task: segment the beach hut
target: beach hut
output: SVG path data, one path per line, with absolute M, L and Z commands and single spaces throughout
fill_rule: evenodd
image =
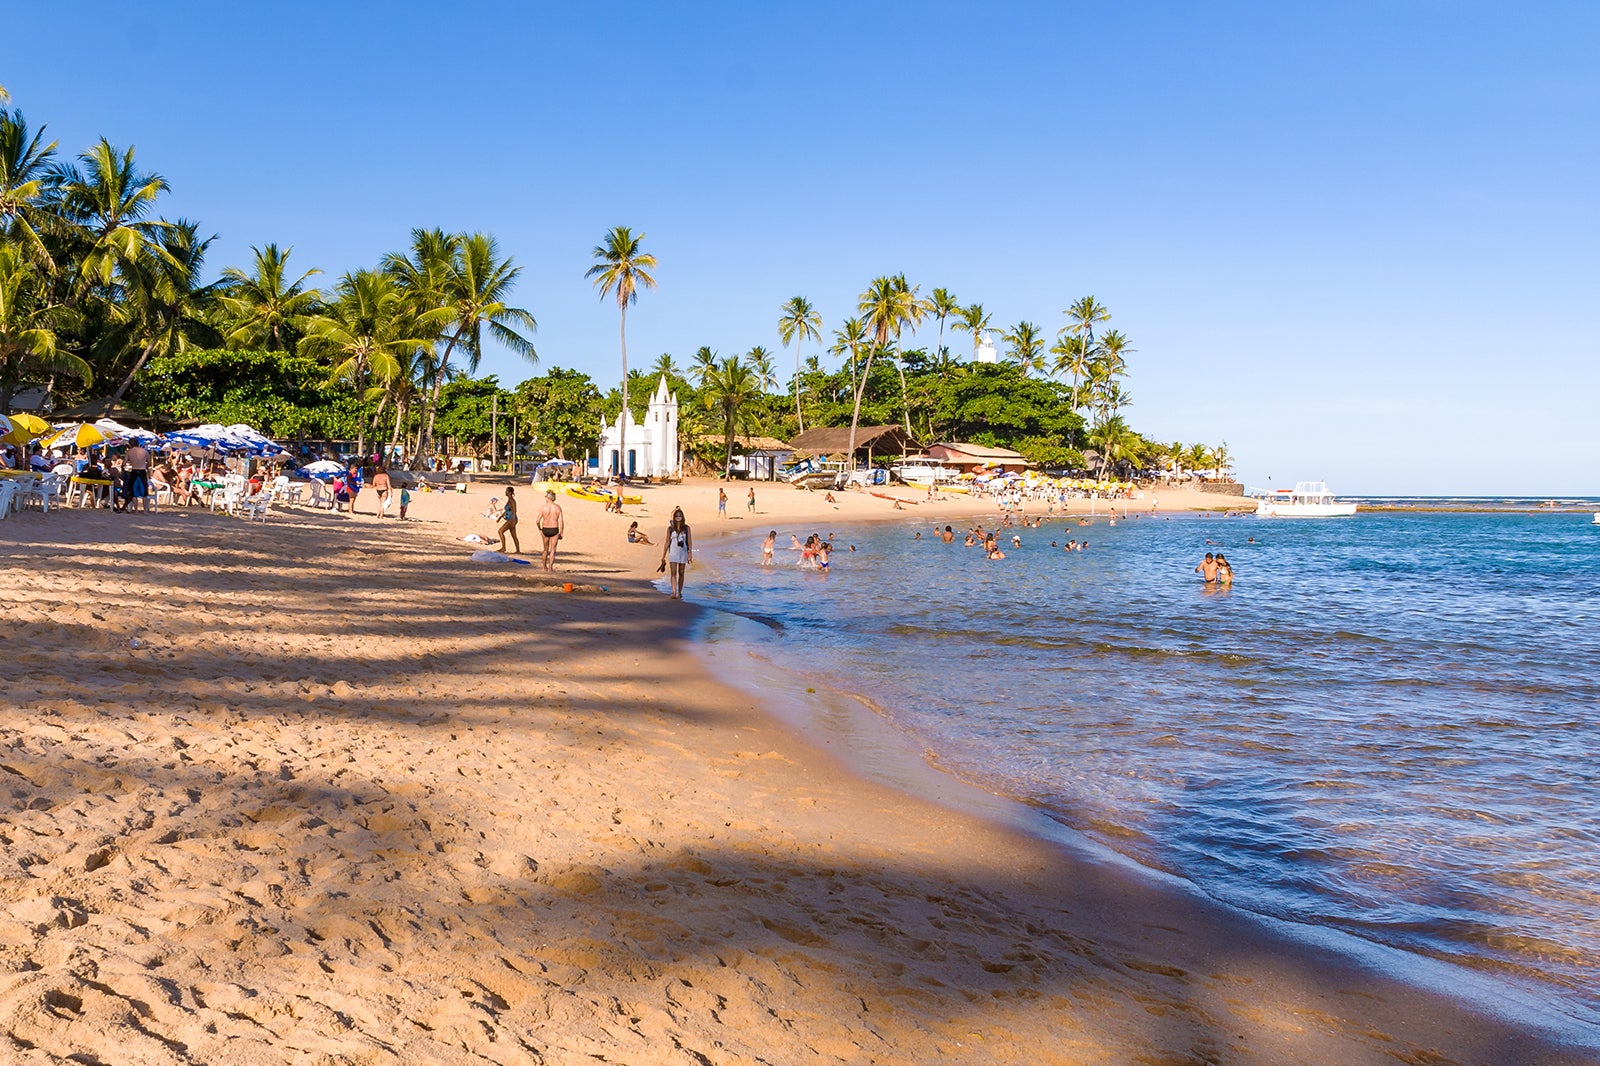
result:
M 899 425 L 881 425 L 877 426 L 858 426 L 855 435 L 854 465 L 871 465 L 874 456 L 896 456 L 921 452 L 922 446 Z M 788 444 L 796 454 L 803 452 L 824 455 L 846 452 L 850 444 L 850 428 L 846 427 L 815 427 L 799 434 Z
M 960 470 L 964 473 L 976 473 L 982 471 L 993 473 L 1009 473 L 1025 471 L 1031 464 L 1020 453 L 1006 448 L 962 442 L 943 442 L 932 445 L 928 450 L 929 455 L 940 460 L 946 465 Z

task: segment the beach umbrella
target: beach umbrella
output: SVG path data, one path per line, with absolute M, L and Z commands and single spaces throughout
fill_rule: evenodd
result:
M 71 423 L 59 428 L 42 442 L 45 448 L 67 447 L 88 448 L 114 442 L 120 439 L 114 434 L 109 433 L 92 424 L 86 423 Z
M 0 436 L 0 441 L 19 445 L 24 444 L 50 431 L 50 424 L 36 415 L 25 413 L 16 413 L 9 416 L 0 416 L 8 427 Z
M 100 418 L 93 423 L 95 427 L 112 436 L 131 441 L 135 440 L 145 444 L 158 440 L 158 435 L 150 431 L 125 426 L 109 418 Z
M 253 441 L 231 434 L 227 428 L 217 424 L 206 424 L 192 429 L 175 431 L 165 434 L 162 440 L 168 443 L 185 446 L 194 451 L 227 453 L 248 452 L 256 447 Z
M 235 424 L 223 428 L 229 436 L 248 443 L 253 454 L 264 456 L 278 455 L 286 450 L 248 424 Z

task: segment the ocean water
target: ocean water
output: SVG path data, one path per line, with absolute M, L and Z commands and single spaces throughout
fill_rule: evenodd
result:
M 1018 798 L 1137 863 L 1181 878 L 1226 904 L 1465 966 L 1531 990 L 1583 1029 L 1600 1025 L 1600 529 L 1579 513 L 1374 513 L 1321 522 L 1166 515 L 1018 530 L 1024 544 L 1000 561 L 932 537 L 930 524 L 838 527 L 832 573 L 800 571 L 782 528 L 777 567 L 759 567 L 760 534 L 702 538 L 689 598 L 763 621 L 749 650 L 798 675 L 863 696 L 915 749 L 933 752 L 942 767 L 988 790 Z M 1206 589 L 1191 568 L 1220 546 L 1238 574 L 1232 590 Z M 1091 543 L 1081 554 L 1049 546 L 1075 537 Z

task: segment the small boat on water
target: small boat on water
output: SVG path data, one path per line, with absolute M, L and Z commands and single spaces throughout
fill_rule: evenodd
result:
M 1293 489 L 1276 490 L 1259 499 L 1255 513 L 1257 517 L 1274 518 L 1343 517 L 1355 515 L 1357 504 L 1339 502 L 1322 481 L 1297 482 Z
M 1596 512 L 1593 516 L 1592 523 L 1596 525 L 1600 525 L 1600 512 Z

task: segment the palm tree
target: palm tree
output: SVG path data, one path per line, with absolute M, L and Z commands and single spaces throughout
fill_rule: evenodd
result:
M 1084 359 L 1089 359 L 1094 356 L 1096 348 L 1094 336 L 1094 328 L 1096 324 L 1110 320 L 1110 312 L 1092 296 L 1086 296 L 1078 300 L 1063 313 L 1071 320 L 1065 331 L 1079 338 L 1082 342 L 1082 351 Z M 1078 408 L 1077 389 L 1075 383 L 1072 402 L 1074 410 Z
M 985 311 L 981 304 L 975 303 L 959 310 L 957 319 L 953 325 L 954 329 L 970 332 L 973 337 L 973 358 L 976 359 L 984 337 L 996 331 L 992 326 L 992 314 Z
M 187 348 L 192 337 L 201 336 L 213 341 L 217 332 L 204 320 L 215 286 L 199 286 L 205 254 L 216 236 L 199 239 L 197 223 L 180 220 L 158 237 L 162 254 L 142 254 L 128 272 L 127 296 L 121 311 L 135 323 L 136 335 L 144 341 L 142 349 L 111 398 L 113 403 L 120 402 L 132 385 L 136 376 L 153 355 L 181 352 Z
M 334 289 L 334 300 L 323 313 L 312 319 L 298 349 L 305 354 L 327 358 L 333 363 L 332 377 L 350 383 L 360 404 L 372 398 L 370 392 L 384 393 L 389 383 L 401 373 L 403 361 L 431 343 L 430 333 L 450 313 L 441 307 L 419 318 L 408 308 L 404 292 L 392 275 L 369 269 L 343 275 Z M 358 433 L 358 454 L 365 455 L 365 418 Z
M 291 282 L 285 265 L 293 248 L 280 250 L 276 244 L 269 243 L 260 248 L 251 248 L 254 255 L 253 274 L 247 274 L 234 266 L 222 271 L 223 287 L 218 298 L 219 309 L 218 320 L 227 347 L 234 350 L 259 349 L 270 351 L 289 351 L 296 346 L 310 317 L 316 313 L 321 296 L 317 290 L 306 288 L 307 279 L 321 272 L 315 269 L 307 271 Z
M 1117 417 L 1121 408 L 1133 405 L 1132 396 L 1124 390 L 1121 384 L 1113 380 L 1105 390 L 1104 397 L 1107 411 L 1110 417 Z
M 1056 357 L 1050 369 L 1053 374 L 1071 373 L 1072 379 L 1072 408 L 1075 413 L 1078 408 L 1078 392 L 1080 380 L 1087 376 L 1090 361 L 1087 355 L 1083 337 L 1068 335 L 1064 330 L 1050 350 Z
M 873 360 L 880 349 L 876 343 L 867 344 L 867 355 L 862 367 L 859 383 L 854 390 L 853 412 L 848 439 L 847 462 L 853 464 L 854 460 L 856 439 L 861 405 Z
M 1211 451 L 1211 461 L 1214 467 L 1215 475 L 1219 481 L 1223 478 L 1231 463 L 1231 456 L 1225 441 Z
M 1111 417 L 1098 424 L 1089 436 L 1089 443 L 1100 453 L 1100 462 L 1097 474 L 1102 477 L 1107 468 L 1113 467 L 1122 460 L 1134 458 L 1140 440 L 1120 417 Z
M 57 142 L 41 145 L 45 127 L 30 136 L 26 121 L 20 111 L 0 110 L 0 235 L 19 242 L 49 271 L 55 266 L 40 236 L 42 205 L 53 180 L 52 162 Z
M 531 333 L 538 328 L 533 315 L 525 309 L 511 306 L 506 302 L 521 271 L 510 257 L 501 258 L 498 242 L 490 235 L 481 232 L 454 237 L 454 253 L 444 287 L 448 314 L 442 317 L 449 338 L 439 359 L 428 406 L 423 442 L 418 449 L 418 462 L 431 449 L 438 399 L 445 382 L 450 356 L 458 346 L 468 353 L 467 372 L 475 373 L 482 357 L 484 329 L 499 343 L 534 363 L 538 360 L 531 340 L 518 329 Z
M 848 318 L 834 333 L 834 342 L 830 349 L 830 353 L 837 356 L 848 352 L 850 359 L 850 371 L 852 390 L 854 390 L 858 354 L 868 341 L 867 328 L 860 318 Z
M 954 296 L 945 288 L 934 288 L 926 306 L 929 313 L 937 320 L 939 328 L 938 340 L 933 365 L 942 370 L 948 368 L 948 354 L 943 347 L 943 336 L 946 320 L 951 317 L 960 314 L 962 310 Z
M 682 377 L 680 370 L 673 357 L 670 353 L 662 353 L 651 368 L 651 376 L 659 380 L 662 375 L 669 378 Z
M 731 470 L 734 437 L 739 430 L 749 432 L 754 423 L 754 405 L 761 395 L 761 387 L 756 369 L 742 362 L 738 356 L 731 356 L 714 365 L 706 379 L 704 402 L 721 417 L 724 430 L 725 457 L 724 478 L 728 477 Z
M 745 356 L 748 365 L 756 378 L 758 387 L 764 392 L 769 391 L 777 385 L 777 376 L 772 354 L 761 345 L 752 348 Z
M 601 243 L 592 250 L 592 257 L 597 261 L 585 274 L 600 291 L 601 299 L 613 293 L 619 309 L 622 369 L 622 397 L 624 416 L 619 424 L 618 474 L 623 477 L 627 476 L 625 437 L 628 408 L 626 338 L 626 309 L 637 301 L 639 287 L 648 289 L 656 287 L 656 281 L 650 272 L 658 267 L 656 257 L 642 251 L 640 247 L 644 234 L 634 237 L 628 227 L 617 226 L 608 232 Z
M 81 301 L 94 285 L 108 286 L 119 269 L 132 264 L 142 252 L 161 253 L 152 243 L 157 234 L 171 225 L 165 221 L 145 219 L 160 195 L 170 189 L 161 175 L 141 173 L 134 164 L 134 148 L 120 152 L 103 138 L 78 156 L 83 168 L 58 168 L 60 212 L 65 219 L 79 227 L 77 237 L 82 246 L 78 257 L 79 275 L 72 294 L 73 302 Z
M 800 350 L 801 342 L 808 339 L 820 341 L 821 317 L 808 300 L 801 296 L 794 296 L 780 308 L 779 330 L 780 340 L 785 348 L 793 341 L 796 352 L 796 369 L 794 383 L 798 431 L 804 431 L 800 384 L 801 368 Z
M 1044 341 L 1036 324 L 1023 320 L 1002 336 L 1010 347 L 1008 353 L 1018 363 L 1023 375 L 1027 376 L 1031 371 L 1044 369 Z
M 714 369 L 717 359 L 716 353 L 707 346 L 701 346 L 695 353 L 692 359 L 688 375 L 698 386 L 703 388 L 708 375 Z
M 70 373 L 87 384 L 93 381 L 92 370 L 88 363 L 62 348 L 59 332 L 77 325 L 80 316 L 72 309 L 51 301 L 46 277 L 35 264 L 28 260 L 17 245 L 0 242 L 0 410 L 9 413 L 11 400 L 22 383 L 32 374 Z
M 1210 451 L 1204 444 L 1196 443 L 1190 447 L 1187 458 L 1190 470 L 1198 472 L 1211 465 L 1211 456 Z
M 906 432 L 910 435 L 909 407 L 903 361 L 900 356 L 899 338 L 905 325 L 914 325 L 921 319 L 924 309 L 903 274 L 890 277 L 880 276 L 861 294 L 858 305 L 873 336 L 877 349 L 887 349 L 889 337 L 893 335 L 896 343 L 893 349 L 901 384 L 903 417 Z

